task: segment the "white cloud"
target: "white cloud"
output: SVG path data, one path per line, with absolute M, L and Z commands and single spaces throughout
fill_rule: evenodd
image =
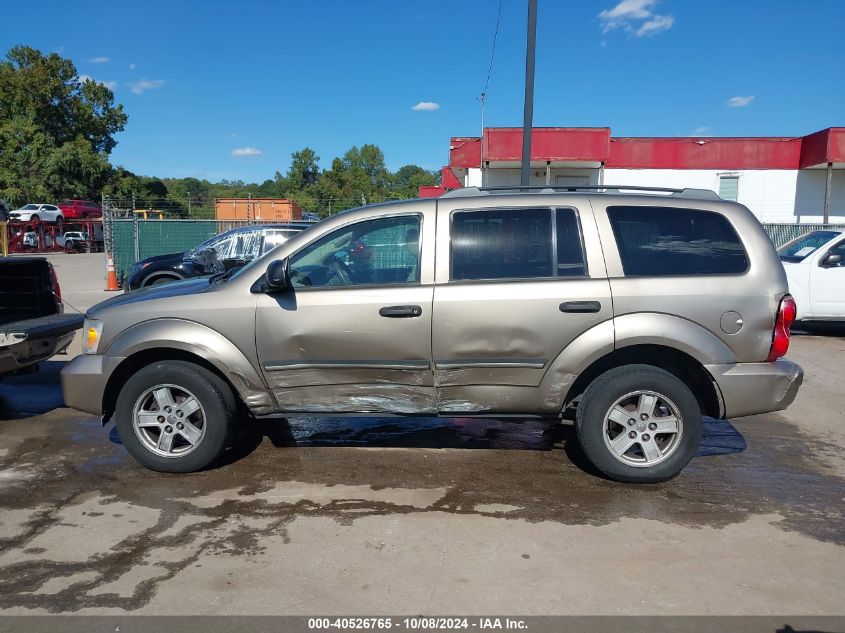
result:
M 135 94 L 141 94 L 148 90 L 158 89 L 164 86 L 166 80 L 151 80 L 143 79 L 129 84 L 131 92 Z
M 412 111 L 433 111 L 437 110 L 441 107 L 438 103 L 425 101 L 422 101 L 412 107 Z
M 97 83 L 101 83 L 113 91 L 117 88 L 117 81 L 113 80 L 105 81 L 98 80 L 88 75 L 84 74 L 79 74 L 78 79 L 82 84 L 86 81 L 92 81 Z
M 95 64 L 102 64 L 110 62 L 110 58 L 106 56 L 99 56 L 88 59 L 88 62 Z
M 700 126 L 694 129 L 691 135 L 695 137 L 701 136 L 712 136 L 711 128 L 707 126 Z
M 239 148 L 232 150 L 231 154 L 236 157 L 244 157 L 259 156 L 263 154 L 262 150 L 252 147 L 243 147 Z
M 131 63 L 133 64 L 129 64 L 129 68 L 130 70 L 134 70 L 137 67 L 135 63 Z
M 651 36 L 671 28 L 674 23 L 674 16 L 668 15 L 660 15 L 653 13 L 652 9 L 657 4 L 658 0 L 622 0 L 611 9 L 606 9 L 599 13 L 598 17 L 602 24 L 602 33 L 606 33 L 615 29 L 621 29 L 637 37 Z
M 653 18 L 643 23 L 636 32 L 636 37 L 651 36 L 662 31 L 670 29 L 673 25 L 675 17 L 667 15 L 655 15 Z
M 737 96 L 731 97 L 727 102 L 728 107 L 746 107 L 753 101 L 754 97 L 753 95 L 749 96 Z

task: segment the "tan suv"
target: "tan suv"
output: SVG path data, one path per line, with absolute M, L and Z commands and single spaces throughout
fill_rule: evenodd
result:
M 243 408 L 257 416 L 282 413 L 345 413 L 573 417 L 585 456 L 610 479 L 650 483 L 674 477 L 694 455 L 700 438 L 702 414 L 720 419 L 780 410 L 792 403 L 802 379 L 802 368 L 784 359 L 795 309 L 778 256 L 763 228 L 745 206 L 721 200 L 710 191 L 559 187 L 539 189 L 463 189 L 432 199 L 405 201 L 350 210 L 315 225 L 236 272 L 145 289 L 107 300 L 88 311 L 83 352 L 61 372 L 65 402 L 72 407 L 114 419 L 126 449 L 148 468 L 176 473 L 206 468 L 227 449 Z

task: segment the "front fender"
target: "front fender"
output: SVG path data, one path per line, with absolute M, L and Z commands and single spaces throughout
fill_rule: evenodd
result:
M 204 325 L 184 319 L 164 318 L 146 321 L 133 326 L 118 335 L 109 345 L 104 354 L 110 357 L 127 358 L 144 351 L 156 349 L 176 349 L 193 354 L 209 362 L 223 374 L 234 387 L 247 407 L 255 414 L 271 413 L 275 408 L 266 385 L 261 375 L 241 350 L 218 332 Z

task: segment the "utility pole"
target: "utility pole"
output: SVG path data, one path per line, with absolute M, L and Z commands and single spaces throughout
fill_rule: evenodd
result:
M 481 102 L 481 121 L 480 144 L 480 163 L 479 167 L 481 171 L 481 185 L 486 186 L 486 175 L 484 167 L 484 133 L 485 111 L 486 93 L 483 91 L 477 99 Z
M 191 196 L 190 192 L 187 192 L 188 198 L 188 217 L 192 216 L 191 215 Z
M 823 223 L 828 225 L 829 219 L 829 210 L 831 189 L 833 168 L 833 163 L 829 162 L 827 166 L 826 179 L 823 208 Z
M 521 178 L 520 182 L 521 186 L 529 185 L 531 146 L 531 138 L 533 123 L 533 107 L 536 39 L 537 5 L 537 0 L 528 0 L 528 18 L 526 52 L 525 92 L 524 103 L 523 142 L 522 151 Z

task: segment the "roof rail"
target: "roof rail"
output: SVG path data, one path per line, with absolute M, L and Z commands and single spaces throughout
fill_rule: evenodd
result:
M 721 200 L 718 194 L 711 190 L 706 189 L 688 188 L 683 189 L 632 185 L 628 186 L 624 185 L 532 185 L 526 186 L 516 185 L 514 186 L 473 187 L 458 188 L 441 195 L 440 198 L 455 198 L 482 195 L 513 193 L 552 193 L 585 191 L 589 192 L 622 194 L 629 192 L 648 194 L 652 192 L 667 193 L 672 197 L 703 200 Z

